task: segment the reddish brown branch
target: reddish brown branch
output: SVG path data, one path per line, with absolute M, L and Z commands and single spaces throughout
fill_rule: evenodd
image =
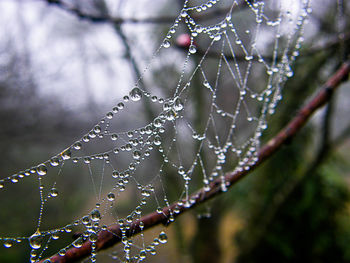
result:
M 330 100 L 333 92 L 339 85 L 342 81 L 346 80 L 350 72 L 350 60 L 342 65 L 340 69 L 330 78 L 316 96 L 306 105 L 298 113 L 289 123 L 286 127 L 282 130 L 264 146 L 258 151 L 258 161 L 250 166 L 248 170 L 227 173 L 225 177 L 228 187 L 230 187 L 253 170 L 270 157 L 295 135 L 306 123 L 312 114 Z M 222 193 L 221 184 L 221 179 L 217 179 L 210 184 L 210 190 L 206 192 L 203 188 L 191 195 L 189 200 L 192 200 L 190 207 L 180 206 L 176 202 L 168 207 L 163 207 L 163 213 L 152 212 L 131 224 L 129 229 L 125 234 L 130 237 L 141 232 L 140 223 L 142 221 L 144 226 L 144 230 L 160 224 L 168 224 L 171 214 L 175 217 L 219 194 Z M 91 242 L 85 242 L 83 246 L 79 248 L 72 248 L 68 250 L 64 256 L 55 255 L 50 258 L 51 262 L 60 263 L 75 262 L 89 256 L 91 252 Z M 111 226 L 106 230 L 99 233 L 98 242 L 96 242 L 97 250 L 106 249 L 120 242 L 121 232 L 120 225 Z M 177 208 L 177 213 L 171 212 Z

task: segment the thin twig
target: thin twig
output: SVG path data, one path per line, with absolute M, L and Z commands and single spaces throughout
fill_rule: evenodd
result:
M 119 24 L 132 23 L 155 24 L 169 24 L 174 23 L 177 17 L 173 16 L 163 16 L 151 18 L 123 18 L 104 15 L 100 15 L 90 14 L 84 12 L 77 7 L 73 5 L 69 5 L 63 1 L 59 0 L 44 0 L 51 5 L 55 5 L 64 10 L 68 12 L 73 14 L 81 19 L 96 23 L 102 23 Z M 222 8 L 222 9 L 205 12 L 204 13 L 192 16 L 193 19 L 197 21 L 204 21 L 216 18 L 220 15 L 227 13 L 232 8 Z M 240 10 L 245 4 L 244 0 L 241 3 L 235 7 L 235 10 Z
M 290 141 L 305 124 L 315 111 L 316 111 L 329 101 L 334 91 L 340 83 L 346 80 L 350 72 L 350 60 L 341 66 L 341 68 L 328 80 L 324 86 L 312 100 L 300 110 L 298 114 L 291 120 L 287 126 L 283 129 L 263 147 L 257 152 L 258 161 L 250 165 L 248 169 L 226 173 L 225 178 L 229 188 L 256 168 L 263 162 L 268 159 L 286 143 Z M 163 213 L 153 212 L 132 223 L 129 227 L 125 234 L 129 237 L 133 236 L 154 226 L 161 224 L 169 225 L 171 216 L 176 217 L 204 202 L 222 193 L 221 183 L 222 179 L 217 179 L 210 184 L 210 190 L 207 191 L 203 188 L 191 195 L 189 199 L 193 201 L 191 207 L 179 206 L 177 201 L 169 206 L 163 208 Z M 97 250 L 102 250 L 110 247 L 120 242 L 122 234 L 120 226 L 116 224 L 99 233 L 97 242 L 95 243 Z M 91 252 L 91 241 L 86 241 L 81 248 L 72 248 L 66 251 L 65 256 L 55 255 L 50 258 L 51 262 L 60 263 L 75 262 L 89 256 Z M 140 228 L 140 222 L 143 222 L 143 228 Z M 174 213 L 175 208 L 177 208 L 178 213 Z

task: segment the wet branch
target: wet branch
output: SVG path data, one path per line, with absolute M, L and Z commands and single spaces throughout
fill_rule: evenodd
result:
M 286 143 L 290 141 L 307 122 L 314 112 L 319 109 L 330 100 L 335 89 L 344 81 L 345 81 L 350 73 L 350 60 L 341 66 L 339 70 L 325 83 L 323 87 L 310 102 L 306 104 L 290 122 L 286 127 L 282 130 L 258 151 L 258 161 L 245 170 L 226 173 L 225 177 L 228 188 L 232 186 L 256 168 L 263 162 L 268 159 Z M 191 203 L 191 207 L 179 206 L 177 201 L 169 206 L 163 208 L 163 213 L 152 212 L 129 225 L 129 229 L 126 232 L 126 236 L 131 237 L 154 226 L 161 224 L 168 225 L 172 216 L 176 217 L 204 202 L 222 193 L 221 184 L 221 179 L 217 179 L 210 184 L 210 190 L 206 191 L 202 188 L 190 196 Z M 122 234 L 120 226 L 116 224 L 105 230 L 99 232 L 98 239 L 96 245 L 96 250 L 102 250 L 113 246 L 121 241 Z M 69 248 L 64 256 L 56 255 L 50 257 L 51 262 L 60 263 L 75 262 L 89 256 L 91 252 L 91 241 L 86 241 L 81 248 Z M 140 228 L 140 222 L 143 222 L 143 229 Z M 175 208 L 177 208 L 178 213 L 174 213 Z

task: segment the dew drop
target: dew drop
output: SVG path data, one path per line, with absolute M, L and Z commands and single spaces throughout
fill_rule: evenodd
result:
M 134 151 L 133 153 L 133 157 L 135 160 L 139 160 L 141 156 L 141 155 L 140 151 Z
M 215 35 L 215 36 L 213 40 L 215 41 L 219 41 L 221 38 L 221 36 L 222 35 L 219 34 Z
M 58 195 L 58 191 L 54 186 L 50 191 L 50 196 L 55 197 L 59 196 Z
M 161 119 L 160 118 L 156 118 L 153 123 L 154 127 L 158 128 L 162 126 L 163 123 Z
M 76 150 L 80 150 L 82 148 L 82 144 L 80 142 L 76 142 L 75 144 L 74 142 L 73 148 Z
M 70 149 L 68 149 L 63 152 L 61 154 L 63 160 L 67 160 L 71 158 L 71 153 Z
M 53 235 L 51 236 L 53 240 L 55 240 L 59 239 L 59 232 L 57 231 L 51 234 Z
M 100 220 L 101 219 L 101 215 L 98 209 L 94 209 L 91 213 L 90 216 L 91 214 L 91 220 L 95 222 Z
M 145 250 L 141 250 L 139 256 L 140 256 L 140 260 L 144 260 L 146 257 L 146 251 Z
M 155 136 L 154 140 L 154 144 L 158 146 L 161 144 L 161 138 L 158 134 L 157 136 Z
M 41 246 L 43 240 L 43 236 L 41 234 L 39 230 L 37 230 L 29 239 L 30 244 L 31 248 L 35 249 L 39 249 Z
M 59 165 L 59 158 L 58 157 L 54 157 L 50 159 L 50 162 L 51 166 L 55 167 Z
M 95 233 L 91 233 L 89 237 L 89 240 L 92 242 L 96 242 L 98 238 L 98 235 Z
M 111 140 L 112 140 L 114 141 L 118 139 L 118 135 L 115 133 L 114 132 L 111 136 Z
M 47 168 L 45 164 L 40 164 L 42 165 L 39 165 L 36 169 L 37 174 L 41 176 L 46 175 L 47 173 Z
M 160 243 L 165 244 L 163 243 L 167 243 L 167 239 L 168 239 L 166 234 L 163 230 L 159 235 L 158 239 Z
M 115 199 L 115 194 L 111 192 L 107 195 L 107 199 L 110 201 L 114 201 Z
M 124 103 L 121 102 L 117 104 L 117 108 L 120 110 L 124 108 Z
M 8 239 L 6 240 L 5 240 L 3 245 L 4 245 L 5 248 L 9 248 L 13 246 L 14 242 L 12 239 Z
M 168 40 L 164 40 L 163 45 L 164 48 L 169 48 L 170 46 L 170 41 Z
M 180 98 L 176 98 L 174 104 L 174 110 L 177 111 L 181 111 L 183 108 L 184 107 L 182 102 Z
M 79 238 L 75 240 L 72 244 L 74 247 L 79 248 L 83 245 L 84 241 L 82 237 L 79 237 Z
M 108 112 L 106 115 L 107 119 L 112 119 L 113 117 L 113 112 Z
M 195 45 L 191 44 L 189 48 L 189 52 L 192 54 L 195 54 L 197 51 L 197 49 Z
M 175 120 L 176 114 L 173 110 L 169 110 L 171 111 L 166 112 L 165 116 L 168 121 L 172 121 Z
M 133 88 L 130 92 L 129 95 L 131 99 L 131 100 L 135 101 L 139 101 L 142 97 L 142 91 L 138 88 L 137 87 Z

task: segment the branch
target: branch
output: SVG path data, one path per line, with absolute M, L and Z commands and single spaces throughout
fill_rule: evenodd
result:
M 150 18 L 122 18 L 103 15 L 99 15 L 89 14 L 84 12 L 77 7 L 68 5 L 64 1 L 60 0 L 44 0 L 51 5 L 55 5 L 64 10 L 68 12 L 73 14 L 83 20 L 86 20 L 95 23 L 106 23 L 117 24 L 132 23 L 165 24 L 172 24 L 178 17 L 172 16 L 165 16 Z M 217 10 L 215 10 L 192 16 L 193 20 L 202 21 L 208 20 L 219 17 L 218 15 L 226 14 L 231 10 L 230 6 L 229 8 L 224 8 Z M 246 5 L 244 1 L 239 4 L 239 5 L 235 6 L 234 10 L 239 10 Z
M 324 86 L 312 100 L 300 110 L 298 114 L 291 120 L 287 126 L 283 129 L 263 147 L 258 152 L 258 161 L 250 165 L 248 170 L 230 172 L 225 174 L 225 179 L 228 187 L 230 187 L 247 175 L 254 169 L 258 167 L 261 163 L 268 159 L 286 143 L 290 141 L 305 124 L 315 111 L 316 111 L 329 101 L 334 91 L 347 77 L 350 72 L 350 60 L 341 66 L 341 68 L 328 80 Z M 223 192 L 221 188 L 222 179 L 217 179 L 210 184 L 210 190 L 206 191 L 202 188 L 190 196 L 190 200 L 193 200 L 191 207 L 179 206 L 177 201 L 169 206 L 163 208 L 163 213 L 153 212 L 132 223 L 126 233 L 129 238 L 147 229 L 160 224 L 169 225 L 171 216 L 176 217 Z M 100 232 L 96 243 L 96 250 L 102 250 L 108 248 L 120 242 L 122 234 L 120 226 L 116 224 Z M 74 262 L 89 256 L 91 252 L 91 241 L 86 241 L 81 248 L 70 248 L 64 256 L 55 255 L 50 258 L 51 262 L 60 263 Z M 143 229 L 140 228 L 140 222 L 143 222 Z M 173 212 L 176 207 L 179 212 L 177 213 Z

